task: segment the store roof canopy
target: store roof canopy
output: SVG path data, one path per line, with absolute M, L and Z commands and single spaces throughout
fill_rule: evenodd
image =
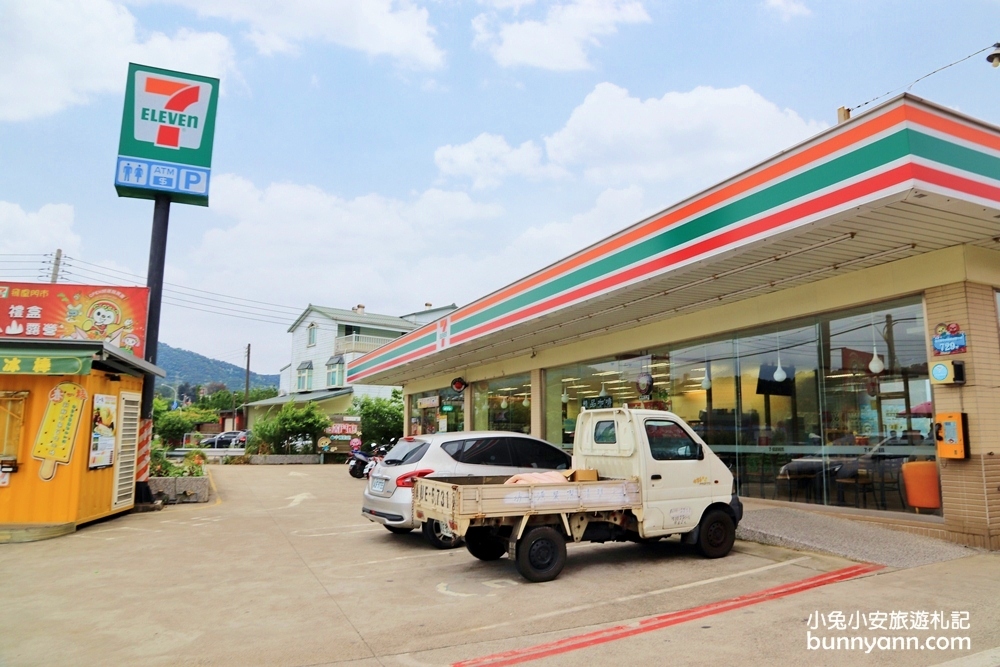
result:
M 92 368 L 109 372 L 140 376 L 146 372 L 162 378 L 166 374 L 164 370 L 104 342 L 69 340 L 1 340 L 0 345 L 0 375 L 24 374 L 45 375 L 88 375 Z
M 1000 227 L 1000 129 L 905 94 L 857 118 L 838 125 L 741 174 L 483 298 L 349 363 L 348 382 L 394 385 L 527 352 L 768 293 L 956 245 L 971 244 L 995 247 Z

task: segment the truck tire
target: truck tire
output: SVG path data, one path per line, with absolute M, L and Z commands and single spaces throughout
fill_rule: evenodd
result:
M 701 521 L 698 532 L 697 545 L 699 551 L 704 557 L 713 559 L 726 556 L 732 549 L 735 539 L 735 525 L 732 519 L 724 510 L 714 509 L 706 512 Z
M 517 569 L 523 577 L 532 582 L 544 582 L 553 580 L 559 575 L 565 565 L 566 557 L 566 544 L 564 536 L 551 527 L 547 526 L 540 526 L 528 530 L 517 543 L 516 556 Z
M 489 529 L 478 528 L 472 528 L 466 533 L 465 538 L 466 546 L 469 553 L 478 559 L 485 561 L 493 561 L 501 558 L 507 551 L 507 544 L 505 540 L 493 534 Z
M 439 522 L 435 520 L 427 521 L 422 524 L 422 533 L 429 544 L 438 549 L 449 549 L 457 547 L 461 544 L 461 539 L 456 536 L 449 537 L 443 533 Z

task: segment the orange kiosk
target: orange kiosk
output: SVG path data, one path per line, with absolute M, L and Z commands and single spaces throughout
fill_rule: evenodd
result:
M 107 341 L 0 339 L 0 542 L 37 540 L 72 532 L 81 524 L 133 509 L 136 464 L 143 372 L 163 377 L 163 370 Z

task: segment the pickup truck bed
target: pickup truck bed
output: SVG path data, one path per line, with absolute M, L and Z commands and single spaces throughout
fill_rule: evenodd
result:
M 421 478 L 417 481 L 414 498 L 415 507 L 429 517 L 447 524 L 451 530 L 463 535 L 471 520 L 489 517 L 502 517 L 519 516 L 535 513 L 553 514 L 632 509 L 642 508 L 641 485 L 637 479 L 622 480 L 612 479 L 594 481 L 538 484 L 504 484 L 507 477 L 486 477 Z

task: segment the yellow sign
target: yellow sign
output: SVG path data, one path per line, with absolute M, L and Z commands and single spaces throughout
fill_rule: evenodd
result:
M 54 478 L 57 464 L 66 465 L 71 459 L 76 435 L 87 394 L 84 388 L 72 382 L 62 382 L 51 390 L 48 403 L 37 434 L 31 456 L 43 462 L 38 474 L 43 481 L 49 481 Z

